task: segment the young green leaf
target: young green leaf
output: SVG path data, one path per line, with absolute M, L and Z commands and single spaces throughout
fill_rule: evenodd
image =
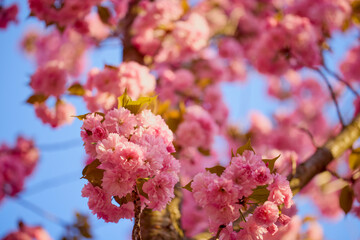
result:
M 97 159 L 95 160 L 86 166 L 85 167 L 82 172 L 83 176 L 81 177 L 86 179 L 94 186 L 96 186 L 101 187 L 104 171 L 105 170 L 96 168 L 101 164 L 99 160 Z
M 354 194 L 352 188 L 348 185 L 341 190 L 341 191 L 339 199 L 340 206 L 346 215 L 350 210 L 351 210 L 354 198 Z
M 349 166 L 351 170 L 354 170 L 360 167 L 360 148 L 358 148 L 353 150 L 349 157 Z
M 199 147 L 198 150 L 202 155 L 206 156 L 210 156 L 211 153 L 209 149 L 206 149 Z
M 109 22 L 109 20 L 111 16 L 111 14 L 108 8 L 104 7 L 100 5 L 98 5 L 97 8 L 97 10 L 99 17 L 104 24 L 108 24 Z
M 226 168 L 220 165 L 219 165 L 209 168 L 207 168 L 205 169 L 211 173 L 214 173 L 218 175 L 219 176 L 221 176 L 222 172 L 223 173 L 225 169 Z
M 69 87 L 68 90 L 68 91 L 70 95 L 83 96 L 85 94 L 85 90 L 81 84 L 79 83 L 75 83 Z
M 88 113 L 81 115 L 73 116 L 71 117 L 75 117 L 79 119 L 80 120 L 85 120 L 87 116 L 88 115 L 92 113 Z M 100 112 L 95 112 L 94 111 L 95 115 L 99 115 L 103 117 L 104 118 L 100 121 L 103 122 L 105 119 L 105 114 Z
M 35 94 L 31 96 L 27 99 L 27 101 L 26 102 L 30 104 L 41 103 L 45 102 L 47 99 L 49 97 L 42 94 Z
M 127 195 L 121 198 L 117 197 L 119 196 L 114 196 L 115 201 L 120 205 L 120 206 L 129 202 L 130 202 L 134 201 L 133 196 L 131 193 L 128 193 Z
M 118 108 L 122 107 L 128 109 L 131 113 L 136 114 L 140 113 L 142 110 L 147 109 L 153 109 L 155 106 L 155 102 L 157 98 L 157 96 L 153 97 L 140 97 L 138 100 L 134 101 L 128 96 L 127 91 L 125 88 L 124 94 L 119 97 L 118 98 Z
M 191 192 L 194 190 L 192 188 L 191 185 L 193 181 L 192 179 L 190 182 L 183 187 L 181 187 Z
M 248 150 L 254 152 L 255 154 L 255 152 L 251 145 L 251 141 L 249 138 L 246 144 L 242 146 L 237 149 L 236 154 L 239 155 L 237 154 L 241 155 L 245 152 L 244 151 Z
M 268 197 L 270 193 L 268 189 L 267 190 L 267 185 L 263 185 L 265 186 L 259 186 L 254 189 L 253 188 L 253 192 L 249 197 L 249 198 L 256 201 L 260 203 L 265 203 L 263 202 L 267 201 Z
M 91 114 L 92 113 L 87 113 L 85 114 L 74 116 L 71 117 L 75 117 L 79 119 L 80 120 L 85 120 L 87 115 Z
M 148 194 L 144 192 L 142 188 L 144 183 L 148 181 L 150 179 L 148 178 L 138 178 L 136 181 L 137 189 L 138 187 L 139 194 L 143 196 L 147 199 L 149 198 Z
M 279 154 L 278 156 L 272 159 L 262 159 L 263 162 L 267 165 L 271 172 L 272 173 L 274 172 L 274 168 L 276 160 L 282 155 Z
M 119 97 L 118 98 L 118 108 L 124 107 L 129 103 L 127 102 L 131 101 L 133 100 L 129 97 L 127 93 L 127 89 L 125 89 L 124 93 Z

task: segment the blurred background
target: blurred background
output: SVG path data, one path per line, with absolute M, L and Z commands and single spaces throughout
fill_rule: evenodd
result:
M 30 76 L 35 70 L 35 65 L 20 51 L 20 41 L 24 33 L 30 28 L 45 29 L 36 19 L 28 18 L 29 12 L 26 1 L 13 1 L 7 0 L 6 4 L 17 2 L 20 8 L 18 25 L 13 24 L 5 30 L 0 31 L 0 110 L 2 114 L 0 121 L 0 142 L 5 142 L 12 145 L 20 134 L 34 139 L 40 151 L 40 162 L 32 176 L 27 180 L 25 190 L 20 194 L 18 199 L 7 198 L 0 204 L 0 237 L 17 228 L 19 219 L 30 225 L 40 225 L 46 229 L 54 239 L 59 239 L 64 232 L 64 228 L 59 224 L 57 219 L 70 223 L 74 222 L 76 211 L 89 216 L 93 235 L 95 239 L 129 239 L 132 228 L 132 222 L 127 220 L 120 220 L 119 224 L 106 223 L 92 215 L 87 206 L 87 199 L 81 197 L 81 189 L 87 181 L 80 179 L 85 160 L 85 154 L 80 136 L 81 121 L 75 119 L 73 124 L 54 129 L 42 124 L 40 120 L 36 118 L 33 108 L 25 102 L 31 94 L 31 90 L 29 86 Z M 222 89 L 230 111 L 230 122 L 245 128 L 249 125 L 248 113 L 256 109 L 269 116 L 280 104 L 274 100 L 267 98 L 265 81 L 254 71 L 248 74 L 248 80 L 244 83 L 230 83 L 224 84 Z M 323 227 L 326 239 L 360 239 L 360 221 L 351 215 L 334 220 L 319 219 Z M 117 65 L 121 62 L 121 47 L 118 41 L 111 40 L 101 48 L 91 51 L 87 56 L 87 70 L 93 67 L 103 68 L 104 64 Z M 336 35 L 330 46 L 335 51 L 326 58 L 331 69 L 337 70 L 337 62 L 344 57 L 346 50 L 353 46 L 358 37 L 357 33 L 349 31 L 347 35 Z M 309 200 L 295 197 L 301 216 L 311 215 L 318 216 L 316 208 L 311 204 Z M 344 107 L 343 112 L 346 119 L 353 115 L 350 99 L 346 94 L 339 104 Z M 80 98 L 74 97 L 67 97 L 76 107 L 78 115 L 88 113 Z M 333 105 L 330 105 L 328 116 L 335 124 L 338 120 Z M 219 138 L 216 143 L 219 148 L 223 146 L 224 142 Z M 87 76 L 81 76 L 79 80 L 83 79 Z

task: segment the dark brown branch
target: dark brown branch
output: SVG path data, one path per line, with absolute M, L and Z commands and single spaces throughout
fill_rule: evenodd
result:
M 298 129 L 306 134 L 307 134 L 311 141 L 313 146 L 317 148 L 318 148 L 318 145 L 316 144 L 315 139 L 312 133 L 311 133 L 309 129 L 302 127 L 298 127 Z
M 357 91 L 353 88 L 351 84 L 343 79 L 340 75 L 333 71 L 328 68 L 325 64 L 324 62 L 324 69 L 338 81 L 342 83 L 357 97 L 359 97 L 359 95 Z
M 317 149 L 316 152 L 303 163 L 298 166 L 295 173 L 288 176 L 289 181 L 294 194 L 298 192 L 309 183 L 314 176 L 321 172 L 325 171 L 327 166 L 332 160 L 337 158 L 341 156 L 346 150 L 351 148 L 353 144 L 360 136 L 360 115 L 358 115 L 350 124 L 343 129 L 339 135 L 327 141 L 322 147 Z
M 141 208 L 141 202 L 140 197 L 137 186 L 135 185 L 133 192 L 134 206 L 134 216 L 135 220 L 134 221 L 134 225 L 132 233 L 132 240 L 142 240 L 141 233 L 141 228 L 140 219 L 142 211 Z
M 329 81 L 325 75 L 321 70 L 317 69 L 314 70 L 319 73 L 323 79 L 328 88 L 330 92 L 330 94 L 336 108 L 337 114 L 340 122 L 341 122 L 343 128 L 345 125 L 345 124 L 341 114 L 340 108 L 334 91 Z
M 184 239 L 184 234 L 181 228 L 180 221 L 181 214 L 180 212 L 180 208 L 182 196 L 182 192 L 178 183 L 175 188 L 175 197 L 165 209 L 161 211 L 153 211 L 146 208 L 143 212 L 141 216 L 141 234 L 144 240 L 166 240 L 170 239 L 173 240 L 177 240 Z
M 132 45 L 131 40 L 132 36 L 131 31 L 131 27 L 137 15 L 136 10 L 137 12 L 136 8 L 139 2 L 139 0 L 135 0 L 131 2 L 129 6 L 129 10 L 126 15 L 123 21 L 121 21 L 120 26 L 122 30 L 122 38 L 123 52 L 122 56 L 123 56 L 122 60 L 125 62 L 130 61 L 134 61 L 139 63 L 140 64 L 144 64 L 144 56 Z
M 40 150 L 44 152 L 47 151 L 55 151 L 66 150 L 71 148 L 80 147 L 82 146 L 80 137 L 75 139 L 73 139 L 60 142 L 54 143 L 38 144 L 37 146 Z
M 23 207 L 36 214 L 66 229 L 70 226 L 66 221 L 60 218 L 36 205 L 24 199 L 19 196 L 16 196 L 15 199 L 16 199 L 15 203 L 17 203 Z

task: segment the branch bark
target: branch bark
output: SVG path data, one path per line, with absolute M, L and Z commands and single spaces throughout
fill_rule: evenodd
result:
M 136 8 L 140 0 L 133 0 L 129 5 L 129 10 L 124 18 L 125 19 L 121 22 L 120 29 L 123 29 L 122 33 L 123 33 L 122 39 L 123 51 L 123 55 L 122 53 L 123 59 L 121 59 L 125 62 L 130 61 L 134 61 L 139 63 L 140 64 L 144 64 L 144 56 L 132 45 L 131 40 L 132 36 L 131 31 L 131 27 L 137 15 Z
M 330 139 L 321 147 L 316 150 L 316 152 L 303 163 L 298 166 L 295 173 L 288 176 L 289 181 L 294 194 L 298 192 L 309 183 L 314 176 L 321 172 L 325 171 L 327 166 L 332 160 L 337 158 L 341 156 L 347 149 L 351 148 L 353 144 L 360 136 L 360 113 L 353 121 L 342 130 L 340 134 L 335 137 Z
M 182 196 L 182 192 L 179 184 L 177 184 L 175 188 L 175 197 L 165 209 L 161 211 L 153 211 L 149 209 L 144 209 L 141 218 L 141 234 L 144 240 L 169 240 L 167 239 L 177 240 L 184 239 L 184 234 L 181 228 L 180 221 L 181 214 L 180 212 L 180 208 Z
M 136 184 L 133 191 L 134 205 L 134 216 L 135 220 L 134 221 L 134 225 L 132 233 L 132 240 L 142 240 L 141 231 L 141 225 L 140 220 L 142 211 L 141 210 L 141 202 L 139 192 L 137 187 Z

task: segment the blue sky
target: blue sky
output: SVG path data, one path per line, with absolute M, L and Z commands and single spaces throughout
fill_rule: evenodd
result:
M 87 199 L 82 198 L 80 192 L 85 181 L 80 179 L 85 156 L 80 135 L 81 121 L 75 120 L 71 126 L 65 126 L 55 130 L 42 124 L 35 116 L 33 108 L 25 103 L 27 97 L 31 95 L 31 91 L 28 85 L 30 76 L 35 70 L 34 66 L 21 52 L 19 48 L 19 41 L 22 35 L 29 26 L 40 25 L 36 20 L 26 18 L 29 14 L 25 1 L 16 1 L 20 3 L 20 24 L 12 25 L 5 31 L 0 31 L 0 104 L 2 116 L 0 120 L 0 142 L 6 141 L 13 144 L 17 135 L 22 134 L 34 138 L 41 151 L 40 163 L 35 172 L 26 183 L 26 190 L 20 195 L 22 199 L 36 205 L 58 217 L 72 223 L 76 210 L 90 215 L 96 239 L 127 239 L 131 231 L 132 222 L 123 220 L 116 224 L 107 224 L 91 215 L 87 206 Z M 266 98 L 266 89 L 265 82 L 255 73 L 251 73 L 247 84 L 230 84 L 223 87 L 225 99 L 231 110 L 231 121 L 242 126 L 246 126 L 248 111 L 254 108 L 269 114 L 277 107 L 277 103 Z M 54 239 L 58 239 L 63 230 L 60 226 L 38 215 L 24 207 L 19 201 L 12 199 L 6 199 L 0 206 L 0 237 L 16 227 L 17 223 L 20 219 L 29 224 L 40 224 L 52 235 Z M 327 239 L 360 239 L 359 221 L 351 216 L 348 216 L 339 222 L 321 220 Z M 89 57 L 92 66 L 102 67 L 104 63 L 116 65 L 120 63 L 121 47 L 105 47 L 92 53 Z M 352 45 L 356 36 L 354 32 L 346 36 L 338 37 L 331 43 L 334 49 L 334 54 L 328 57 L 331 68 L 336 70 L 336 63 L 343 55 L 345 50 Z M 300 215 L 312 214 L 316 215 L 316 211 L 308 201 L 299 199 Z M 81 100 L 75 97 L 68 99 L 76 105 L 78 115 L 87 112 Z M 52 148 L 56 143 L 71 143 L 70 146 L 61 144 L 64 148 Z M 344 98 L 342 104 L 350 103 L 349 98 Z M 43 188 L 44 184 L 55 185 L 49 188 Z M 332 105 L 330 111 L 330 116 L 333 116 L 334 110 Z M 49 180 L 56 178 L 56 183 L 52 184 Z M 5 4 L 15 2 L 7 0 Z

